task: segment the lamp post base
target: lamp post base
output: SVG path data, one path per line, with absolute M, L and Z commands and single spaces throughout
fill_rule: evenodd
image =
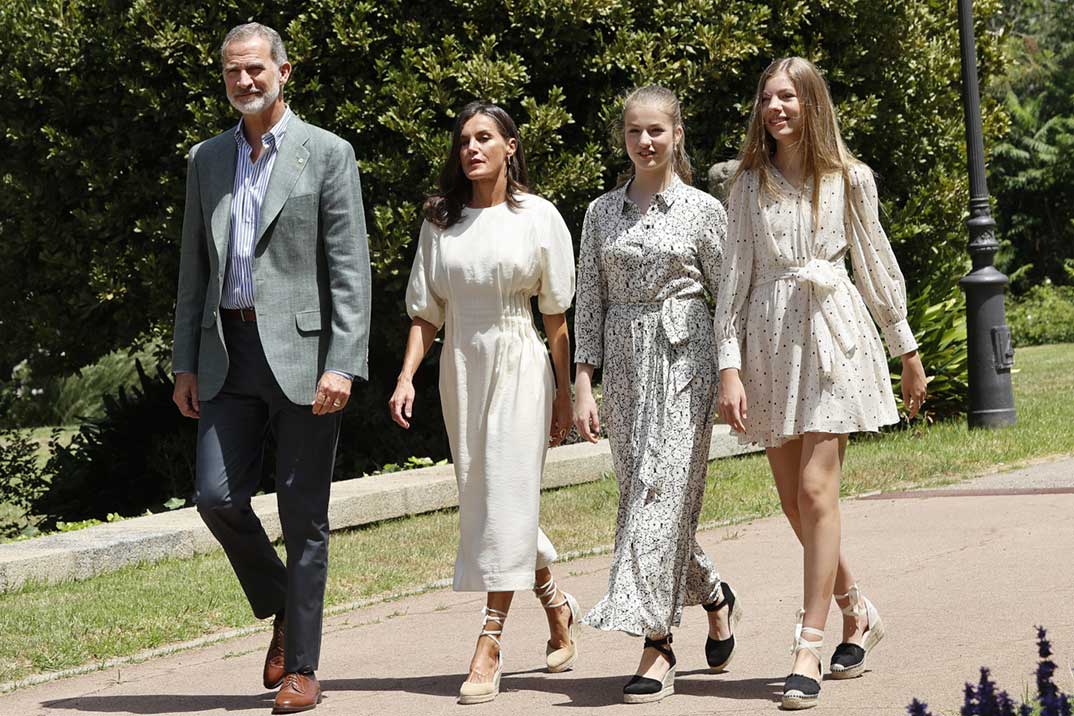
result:
M 1012 408 L 997 409 L 974 411 L 970 411 L 968 415 L 968 425 L 970 429 L 982 428 L 986 429 L 1006 427 L 1016 424 L 1016 411 Z

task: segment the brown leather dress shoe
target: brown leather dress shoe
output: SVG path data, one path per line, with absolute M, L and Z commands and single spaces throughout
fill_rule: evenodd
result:
M 277 689 L 282 683 L 285 676 L 284 658 L 285 624 L 284 618 L 277 616 L 273 624 L 273 634 L 266 657 L 263 674 L 263 684 L 266 689 Z
M 314 709 L 321 700 L 322 693 L 319 683 L 314 675 L 293 672 L 286 674 L 283 684 L 274 701 L 273 714 L 286 714 L 300 712 Z

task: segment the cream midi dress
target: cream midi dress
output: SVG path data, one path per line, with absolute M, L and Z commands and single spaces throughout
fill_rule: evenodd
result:
M 555 206 L 538 196 L 523 194 L 519 210 L 505 203 L 486 209 L 464 209 L 461 221 L 444 230 L 426 221 L 422 226 L 406 296 L 409 315 L 446 329 L 440 362 L 440 396 L 458 485 L 460 534 L 454 578 L 455 591 L 511 591 L 534 588 L 534 570 L 547 566 L 556 559 L 556 550 L 538 526 L 541 479 L 547 447 L 555 385 L 547 349 L 534 326 L 530 299 L 536 295 L 542 314 L 564 314 L 574 295 L 574 259 L 570 234 Z
M 746 433 L 739 440 L 774 448 L 807 432 L 842 434 L 873 430 L 899 421 L 887 360 L 874 321 L 880 326 L 892 357 L 917 349 L 917 344 L 906 318 L 905 282 L 880 221 L 875 181 L 869 167 L 856 162 L 849 170 L 849 188 L 840 173 L 825 175 L 819 191 L 818 224 L 813 223 L 811 180 L 798 190 L 775 171 L 776 193 L 763 192 L 757 171 L 744 172 L 731 191 L 725 268 L 715 311 L 719 369 L 739 368 L 748 403 Z M 848 253 L 853 270 L 853 282 L 845 266 Z
M 604 195 L 589 205 L 583 229 L 575 316 L 576 362 L 603 368 L 602 424 L 607 431 L 620 492 L 615 541 L 607 595 L 583 618 L 587 624 L 605 630 L 618 630 L 639 636 L 661 636 L 680 623 L 684 606 L 715 602 L 721 582 L 717 569 L 698 544 L 695 536 L 704 494 L 717 379 L 712 319 L 704 296 L 715 296 L 727 215 L 718 200 L 676 179 L 662 192 L 655 195 L 645 215 L 626 197 L 627 185 Z

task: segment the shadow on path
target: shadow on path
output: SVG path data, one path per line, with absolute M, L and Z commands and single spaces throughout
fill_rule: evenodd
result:
M 127 713 L 151 715 L 178 713 L 196 713 L 216 710 L 233 711 L 264 711 L 271 708 L 274 692 L 248 695 L 216 694 L 95 695 L 41 702 L 43 708 L 102 713 Z M 521 691 L 561 694 L 569 700 L 556 706 L 592 708 L 622 704 L 622 688 L 629 676 L 579 677 L 570 673 L 553 675 L 537 669 L 526 671 L 505 673 L 501 682 L 502 692 Z M 704 669 L 679 672 L 676 682 L 676 695 L 778 702 L 783 677 L 734 679 L 724 675 L 713 675 Z M 321 682 L 327 701 L 333 693 L 355 692 L 404 693 L 419 694 L 454 700 L 466 674 L 441 674 L 421 677 L 328 679 Z
M 257 695 L 181 694 L 86 696 L 42 702 L 41 706 L 45 708 L 104 713 L 128 713 L 148 715 L 182 713 L 200 713 L 213 710 L 238 711 L 256 710 L 265 713 L 273 706 L 274 693 L 266 692 Z
M 501 682 L 501 692 L 524 691 L 561 694 L 570 700 L 557 706 L 590 707 L 622 705 L 622 688 L 630 676 L 580 677 L 560 674 L 552 675 L 540 670 L 504 673 Z M 712 696 L 741 700 L 777 701 L 781 691 L 783 678 L 753 678 L 736 680 L 723 676 L 711 675 L 706 669 L 679 673 L 676 683 L 676 694 L 696 696 Z M 407 678 L 330 679 L 321 682 L 326 692 L 387 692 L 398 691 L 455 699 L 466 674 Z M 688 678 L 702 675 L 706 678 Z

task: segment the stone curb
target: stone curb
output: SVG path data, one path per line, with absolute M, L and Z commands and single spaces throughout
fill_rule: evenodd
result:
M 184 558 L 218 549 L 218 545 L 193 507 L 17 542 L 0 545 L 0 594 L 30 582 L 51 583 L 84 579 L 135 564 L 154 562 L 170 558 Z M 457 488 L 451 464 L 333 482 L 328 521 L 335 530 L 457 506 Z M 607 440 L 595 444 L 583 443 L 552 449 L 548 454 L 542 485 L 546 489 L 594 481 L 613 468 Z M 758 449 L 741 446 L 726 426 L 715 427 L 709 457 L 713 460 Z M 279 539 L 280 531 L 275 495 L 263 495 L 253 498 L 253 505 L 271 540 Z

